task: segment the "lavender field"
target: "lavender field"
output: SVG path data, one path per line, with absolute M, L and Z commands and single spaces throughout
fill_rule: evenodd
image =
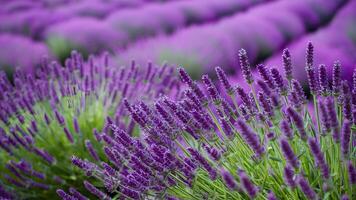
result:
M 111 200 L 235 200 L 245 199 L 268 200 L 356 200 L 356 0 L 35 0 L 0 0 L 0 200 L 45 199 L 82 200 L 92 199 Z

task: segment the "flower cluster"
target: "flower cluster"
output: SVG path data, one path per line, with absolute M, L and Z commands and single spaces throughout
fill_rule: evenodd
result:
M 7 78 L 3 71 L 0 76 L 0 86 L 1 90 L 0 99 L 0 146 L 1 174 L 0 183 L 1 187 L 0 198 L 4 195 L 4 191 L 22 199 L 40 198 L 47 199 L 53 197 L 59 185 L 67 189 L 71 186 L 71 193 L 83 192 L 85 188 L 92 188 L 89 184 L 82 185 L 85 176 L 72 163 L 85 168 L 88 175 L 94 166 L 85 162 L 90 161 L 106 168 L 111 169 L 110 165 L 105 164 L 107 151 L 101 141 L 115 141 L 109 137 L 113 135 L 101 136 L 102 131 L 107 132 L 109 128 L 104 125 L 114 123 L 130 135 L 139 135 L 136 122 L 129 117 L 129 113 L 125 108 L 127 100 L 134 102 L 151 102 L 156 97 L 163 94 L 170 96 L 175 94 L 178 90 L 178 80 L 173 74 L 174 70 L 167 66 L 158 68 L 151 63 L 145 68 L 137 66 L 134 61 L 130 67 L 112 67 L 109 63 L 107 54 L 96 58 L 90 56 L 86 62 L 81 55 L 73 51 L 71 57 L 67 59 L 64 67 L 56 62 L 49 63 L 47 59 L 43 59 L 43 64 L 36 76 L 17 70 L 14 75 L 12 84 Z M 86 160 L 80 163 L 70 157 L 74 154 Z M 118 153 L 110 150 L 109 152 Z
M 175 199 L 205 199 L 209 198 L 224 199 L 307 199 L 331 198 L 355 198 L 355 139 L 354 135 L 356 106 L 355 101 L 356 69 L 353 75 L 353 88 L 351 89 L 348 82 L 336 81 L 335 76 L 330 80 L 322 75 L 318 76 L 313 66 L 313 45 L 309 43 L 307 49 L 307 70 L 315 75 L 314 110 L 310 109 L 303 90 L 298 81 L 294 79 L 289 60 L 285 65 L 285 73 L 259 65 L 261 76 L 250 76 L 247 58 L 242 59 L 243 75 L 252 90 L 248 91 L 242 86 L 231 84 L 222 69 L 217 66 L 216 71 L 222 87 L 219 91 L 206 74 L 202 78 L 202 84 L 192 80 L 182 67 L 177 70 L 186 88 L 176 99 L 162 95 L 152 104 L 142 102 L 132 103 L 125 101 L 126 108 L 141 129 L 142 137 L 134 138 L 113 123 L 109 125 L 111 129 L 101 134 L 108 163 L 99 165 L 76 157 L 72 159 L 73 163 L 99 182 L 96 186 L 88 182 L 84 182 L 88 191 L 101 199 Z M 75 194 L 59 189 L 58 194 L 64 199 L 78 198 Z M 340 92 L 336 95 L 331 92 L 332 88 L 329 84 L 325 85 L 324 82 L 339 82 Z M 282 59 L 289 57 L 286 49 Z

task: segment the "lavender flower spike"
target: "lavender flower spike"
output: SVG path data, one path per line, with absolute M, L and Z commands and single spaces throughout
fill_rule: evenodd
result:
M 215 70 L 218 78 L 220 82 L 224 87 L 226 91 L 229 95 L 232 95 L 234 92 L 233 88 L 230 83 L 224 71 L 220 67 L 216 67 Z
M 280 124 L 280 128 L 281 128 L 283 134 L 289 139 L 293 139 L 293 133 L 289 123 L 287 120 L 283 120 Z
M 287 112 L 288 114 L 291 118 L 296 126 L 297 129 L 299 133 L 301 138 L 304 140 L 308 139 L 307 138 L 307 135 L 304 128 L 304 123 L 302 118 L 301 117 L 293 108 L 289 107 L 288 109 L 287 107 Z
M 299 161 L 295 154 L 294 153 L 292 149 L 287 140 L 282 138 L 280 141 L 280 143 L 281 149 L 284 155 L 284 156 L 289 164 L 295 168 L 299 168 Z
M 251 71 L 251 69 L 250 64 L 248 60 L 247 53 L 244 49 L 241 49 L 239 52 L 239 60 L 241 68 L 241 69 L 243 76 L 247 82 L 248 84 L 252 84 L 254 81 Z
M 235 181 L 233 176 L 228 172 L 222 169 L 221 171 L 221 175 L 225 183 L 228 187 L 229 188 L 232 190 L 234 190 L 237 188 L 237 184 L 236 181 Z
M 341 66 L 339 61 L 336 61 L 333 66 L 332 75 L 332 92 L 334 96 L 339 96 L 340 92 L 341 84 Z
M 315 139 L 309 138 L 308 143 L 311 151 L 313 155 L 315 160 L 316 160 L 317 166 L 321 169 L 323 177 L 326 179 L 327 179 L 330 177 L 330 173 L 329 168 L 326 162 L 323 154 L 321 151 L 320 147 L 318 143 Z
M 259 136 L 250 129 L 251 128 L 247 126 L 243 120 L 239 119 L 237 122 L 237 125 L 240 130 L 241 135 L 242 135 L 245 140 L 245 141 L 252 149 L 256 154 L 259 158 L 260 157 L 264 154 L 265 150 L 259 140 Z
M 356 185 L 356 171 L 355 167 L 354 167 L 352 162 L 350 160 L 348 163 L 348 170 L 349 176 L 349 180 L 352 185 Z
M 282 58 L 283 62 L 283 66 L 285 71 L 286 78 L 290 81 L 293 77 L 292 72 L 292 66 L 291 57 L 290 53 L 288 49 L 284 49 L 283 51 Z
M 295 188 L 296 187 L 296 183 L 294 179 L 294 171 L 292 167 L 288 165 L 284 168 L 284 180 L 285 180 L 287 185 L 292 188 Z
M 202 78 L 203 81 L 211 99 L 213 100 L 215 104 L 218 104 L 220 101 L 220 96 L 218 91 L 215 86 L 211 80 L 208 75 L 203 75 Z
M 311 41 L 309 41 L 307 45 L 306 54 L 306 66 L 313 66 L 314 52 L 314 47 Z
M 239 177 L 240 175 L 240 180 L 241 184 L 247 193 L 252 199 L 256 197 L 258 193 L 258 191 L 257 187 L 253 184 L 249 178 L 243 170 L 239 170 L 238 173 Z
M 271 70 L 271 74 L 275 84 L 277 87 L 278 92 L 282 95 L 285 96 L 287 93 L 287 89 L 284 82 L 283 78 L 280 74 L 278 70 L 276 68 L 272 68 Z
M 347 120 L 345 120 L 343 124 L 342 130 L 341 141 L 341 150 L 344 157 L 347 158 L 349 153 L 350 142 L 351 132 L 351 122 Z
M 84 185 L 85 187 L 89 192 L 97 197 L 102 200 L 110 200 L 110 197 L 109 197 L 104 193 L 98 189 L 93 185 L 87 181 L 84 181 Z
M 310 89 L 312 94 L 315 95 L 319 94 L 318 93 L 318 90 L 316 76 L 314 68 L 312 65 L 307 65 L 305 69 L 306 70 L 309 86 Z
M 327 90 L 329 90 L 328 83 L 329 85 L 328 81 L 326 69 L 325 65 L 321 64 L 319 67 L 319 84 L 320 92 L 323 96 L 327 96 L 329 91 Z
M 300 176 L 298 179 L 298 183 L 302 191 L 306 196 L 307 198 L 311 200 L 315 200 L 317 196 L 313 189 L 311 187 L 308 182 L 304 177 Z

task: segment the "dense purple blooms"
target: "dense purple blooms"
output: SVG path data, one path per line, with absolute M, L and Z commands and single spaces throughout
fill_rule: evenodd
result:
M 299 133 L 301 138 L 304 140 L 308 139 L 307 138 L 307 135 L 304 128 L 304 124 L 302 119 L 301 117 L 293 108 L 289 107 L 288 109 L 287 107 L 287 112 L 289 116 L 293 121 Z
M 220 67 L 216 67 L 215 70 L 217 75 L 220 82 L 223 86 L 227 93 L 231 95 L 234 93 L 234 90 L 231 85 L 225 73 Z
M 221 173 L 221 175 L 226 185 L 232 190 L 238 189 L 237 188 L 237 183 L 235 181 L 233 176 L 228 172 L 224 170 L 222 170 Z
M 239 61 L 242 73 L 244 78 L 248 84 L 252 84 L 254 81 L 251 71 L 251 69 L 249 61 L 247 56 L 247 52 L 243 49 L 242 48 L 239 52 Z
M 240 170 L 239 169 L 238 174 L 240 178 L 241 184 L 244 189 L 251 199 L 256 197 L 258 193 L 258 189 L 251 181 L 244 171 Z
M 282 57 L 283 65 L 286 77 L 289 81 L 293 78 L 292 71 L 292 64 L 291 57 L 290 53 L 288 49 L 284 49 L 283 52 Z
M 289 187 L 294 188 L 296 187 L 296 182 L 294 178 L 294 172 L 293 168 L 287 165 L 284 169 L 284 179 L 286 183 Z
M 300 163 L 298 159 L 294 153 L 292 149 L 287 140 L 286 140 L 282 138 L 280 141 L 280 143 L 281 149 L 283 153 L 285 158 L 286 158 L 288 164 L 289 164 L 293 167 L 297 169 L 299 168 L 299 165 Z
M 349 153 L 350 144 L 351 130 L 351 122 L 346 120 L 343 124 L 341 134 L 341 150 L 344 157 L 347 158 Z
M 239 119 L 237 122 L 237 125 L 240 131 L 240 133 L 245 140 L 246 142 L 256 154 L 259 158 L 260 157 L 264 154 L 265 150 L 263 146 L 260 142 L 259 136 L 251 130 L 251 128 L 247 126 L 245 122 L 243 120 Z
M 323 152 L 321 150 L 320 146 L 316 140 L 314 139 L 309 138 L 308 141 L 309 146 L 312 153 L 317 164 L 317 165 L 320 169 L 322 173 L 323 177 L 323 178 L 328 179 L 330 176 L 330 171 L 328 166 L 325 160 Z
M 302 191 L 308 199 L 312 200 L 317 198 L 317 194 L 315 192 L 311 187 L 307 180 L 302 176 L 299 176 L 298 179 L 298 183 Z

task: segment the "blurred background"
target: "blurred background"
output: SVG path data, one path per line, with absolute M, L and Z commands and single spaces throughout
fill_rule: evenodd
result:
M 251 63 L 255 65 L 262 62 L 282 70 L 281 52 L 285 48 L 290 48 L 295 77 L 305 81 L 305 49 L 308 41 L 312 41 L 315 47 L 315 65 L 326 64 L 330 73 L 331 67 L 337 59 L 342 63 L 344 79 L 352 79 L 352 71 L 356 65 L 356 0 L 0 0 L 0 68 L 11 74 L 17 67 L 30 72 L 39 66 L 44 55 L 63 64 L 74 48 L 86 57 L 90 54 L 98 56 L 108 51 L 111 56 L 110 64 L 114 66 L 129 65 L 134 59 L 136 64 L 146 66 L 148 61 L 158 65 L 167 64 L 177 66 L 183 66 L 196 78 L 206 73 L 212 73 L 217 65 L 230 73 L 232 78 L 239 78 L 238 50 L 242 48 L 246 49 Z

